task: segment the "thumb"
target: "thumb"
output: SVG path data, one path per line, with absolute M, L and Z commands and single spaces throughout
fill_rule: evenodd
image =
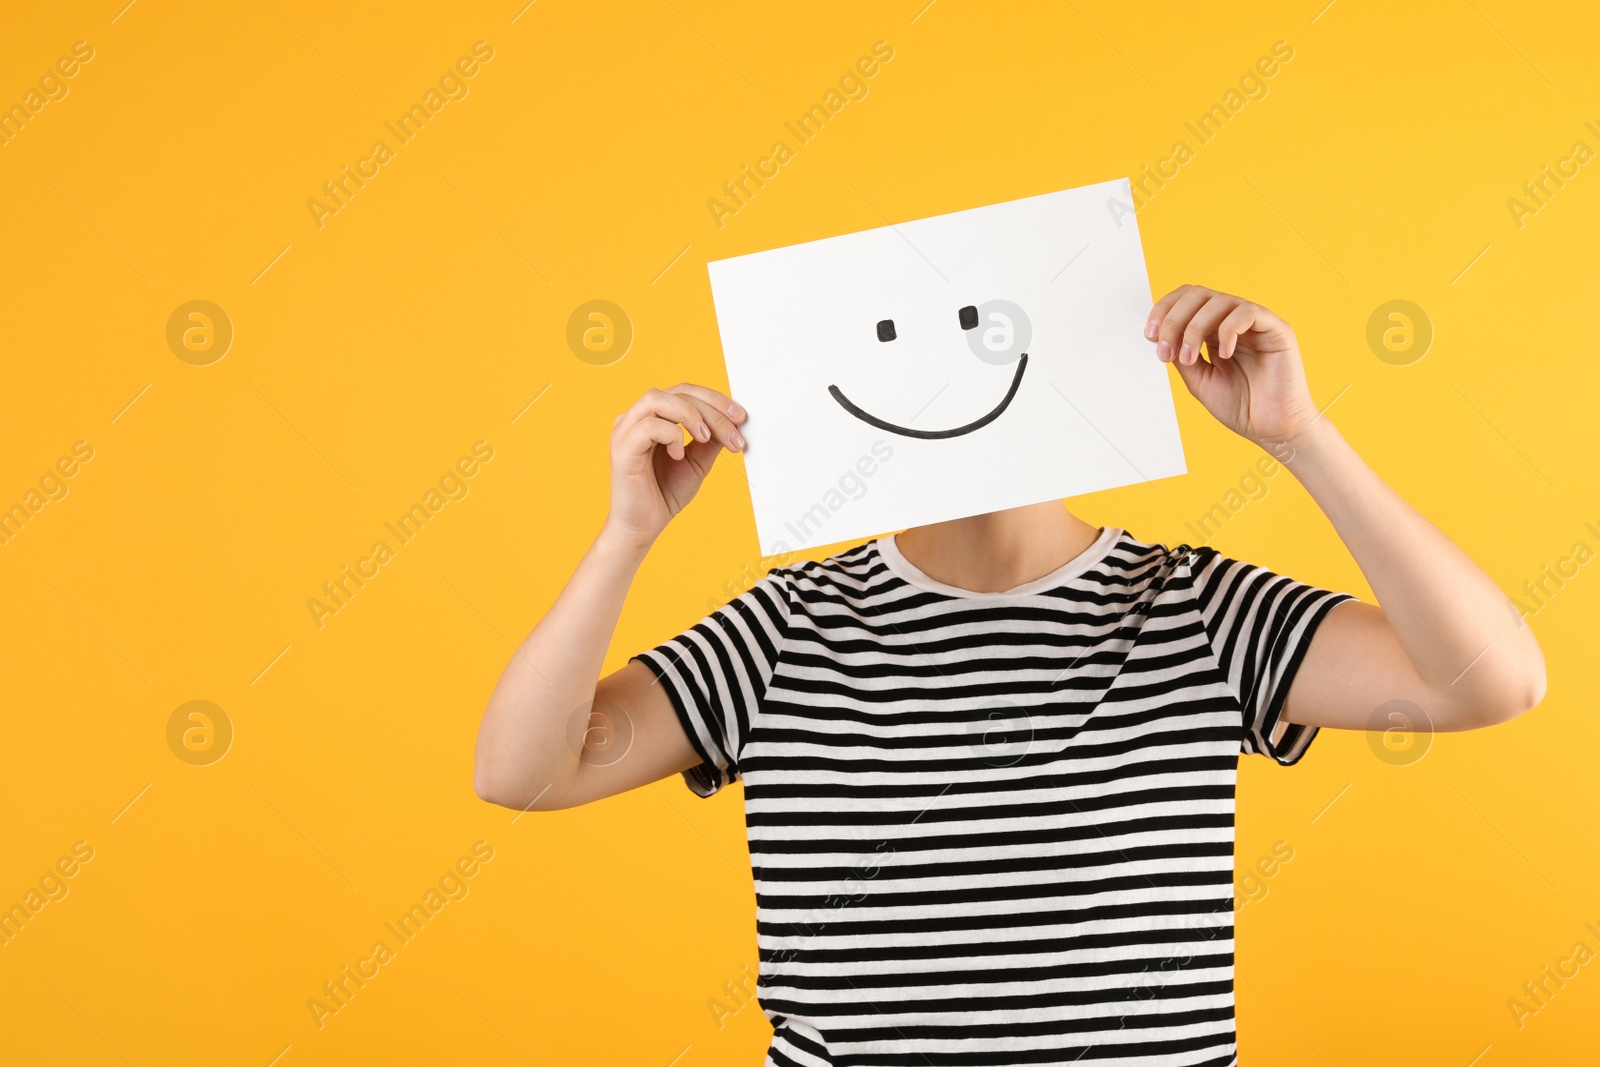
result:
M 1175 359 L 1171 365 L 1175 367 L 1180 377 L 1192 395 L 1199 397 L 1201 388 L 1215 368 L 1202 357 L 1196 359 L 1194 363 L 1185 365 Z
M 707 476 L 717 457 L 723 450 L 723 445 L 713 436 L 709 441 L 692 441 L 685 448 L 684 462 L 697 473 L 697 480 L 702 481 Z

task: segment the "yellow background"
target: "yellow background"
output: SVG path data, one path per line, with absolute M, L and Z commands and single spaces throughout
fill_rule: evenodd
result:
M 1514 594 L 1600 526 L 1592 395 L 1600 163 L 1589 163 L 1519 228 L 1506 202 L 1600 124 L 1595 9 L 1575 3 L 1128 5 L 1109 2 L 753 5 L 657 0 L 622 5 L 516 0 L 355 9 L 295 0 L 104 3 L 12 6 L 0 37 L 0 103 L 18 100 L 80 39 L 95 55 L 0 153 L 5 225 L 1 505 L 17 502 L 81 439 L 95 455 L 0 553 L 5 719 L 0 905 L 19 901 L 80 840 L 95 854 L 0 953 L 0 1061 L 98 1064 L 597 1063 L 758 1064 L 770 1031 L 754 1006 L 717 1025 L 706 1003 L 755 959 L 752 902 L 738 793 L 702 803 L 674 780 L 578 811 L 520 817 L 476 801 L 469 782 L 477 717 L 511 647 L 540 617 L 603 518 L 610 421 L 646 386 L 724 379 L 705 261 L 1131 174 L 1186 139 L 1196 155 L 1138 214 L 1154 290 L 1194 281 L 1249 295 L 1281 312 L 1299 331 L 1315 396 L 1366 459 Z M 1585 567 L 1532 619 L 1549 659 L 1550 695 L 1537 711 L 1494 731 L 1438 737 L 1419 762 L 1380 760 L 1363 733 L 1326 734 L 1293 771 L 1249 759 L 1241 775 L 1240 869 L 1285 841 L 1295 853 L 1239 917 L 1239 1018 L 1247 1064 L 1549 1064 L 1592 1058 L 1600 1009 L 1600 963 L 1589 963 L 1519 1029 L 1506 1002 L 1600 926 L 1595 796 L 1598 575 Z M 739 461 L 725 462 L 650 557 L 619 629 L 610 664 L 691 624 L 758 558 Z M 1177 544 L 1256 460 L 1178 388 L 1189 475 L 1071 502 L 1086 519 Z M 1368 589 L 1329 525 L 1286 473 L 1216 537 L 1223 551 L 1359 596 Z M 306 205 L 480 39 L 495 50 L 468 87 L 320 230 Z M 895 57 L 746 207 L 717 227 L 706 204 L 881 39 Z M 481 439 L 495 459 L 321 629 L 305 605 Z M 307 1005 L 480 840 L 495 850 L 469 887 L 319 1030 Z M 567 316 L 591 298 L 624 307 L 636 337 L 619 363 L 594 367 L 567 349 Z M 1367 348 L 1368 315 L 1393 298 L 1424 307 L 1437 334 L 1425 359 L 1394 367 Z M 192 298 L 218 303 L 236 330 L 225 359 L 198 368 L 167 348 L 167 317 Z M 196 698 L 220 705 L 236 732 L 225 759 L 191 767 L 166 744 L 172 710 Z M 1281 39 L 1295 55 L 1207 146 L 1184 130 Z

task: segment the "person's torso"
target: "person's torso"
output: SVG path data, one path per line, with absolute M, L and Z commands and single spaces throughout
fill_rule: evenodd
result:
M 1152 1064 L 1227 1064 L 1234 1061 L 1232 898 L 1235 782 L 1242 728 L 1240 708 L 1219 673 L 1188 595 L 1164 587 L 1173 556 L 1115 530 L 1081 572 L 1017 596 L 955 596 L 923 582 L 891 545 L 872 542 L 825 562 L 790 568 L 791 614 L 781 653 L 740 759 L 751 856 L 757 888 L 761 1004 L 776 1027 L 771 1063 L 886 1065 L 1055 1064 L 1126 1057 Z

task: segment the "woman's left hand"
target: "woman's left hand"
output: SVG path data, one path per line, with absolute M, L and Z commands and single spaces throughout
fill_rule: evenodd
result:
M 1237 433 L 1265 447 L 1293 439 L 1308 428 L 1318 415 L 1307 385 L 1297 341 L 1290 325 L 1263 306 L 1201 286 L 1183 285 L 1156 302 L 1145 325 L 1146 339 L 1157 342 L 1157 357 L 1175 364 L 1188 389 L 1215 418 Z M 1209 358 L 1202 358 L 1202 342 Z

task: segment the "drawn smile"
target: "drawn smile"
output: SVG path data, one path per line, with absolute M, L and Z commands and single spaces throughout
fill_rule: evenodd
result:
M 1028 363 L 1028 354 L 1023 352 L 1017 360 L 1017 368 L 1009 388 L 996 407 L 981 417 L 963 425 L 943 430 L 924 430 L 897 425 L 869 413 L 848 399 L 836 385 L 830 385 L 827 390 L 847 412 L 864 422 L 887 432 L 918 439 L 945 439 L 957 437 L 976 431 L 988 425 L 1004 413 L 1017 393 Z

